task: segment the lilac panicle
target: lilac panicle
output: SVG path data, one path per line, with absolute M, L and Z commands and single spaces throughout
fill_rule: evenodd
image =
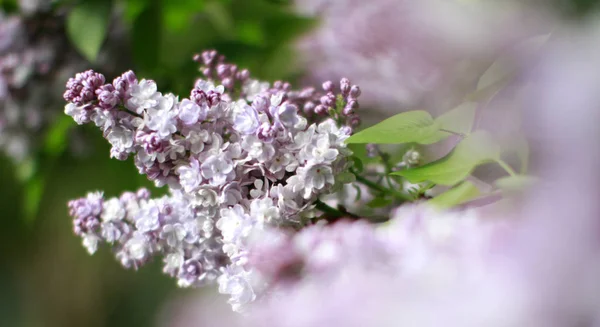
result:
M 252 79 L 249 72 L 229 63 L 214 51 L 207 51 L 194 58 L 202 64 L 206 79 L 198 79 L 187 99 L 159 92 L 155 82 L 147 79 L 138 79 L 133 72 L 127 72 L 107 84 L 103 75 L 90 71 L 78 74 L 67 83 L 65 112 L 80 124 L 93 122 L 112 146 L 110 156 L 122 160 L 133 156 L 136 168 L 158 186 L 167 186 L 170 194 L 153 200 L 141 189 L 137 194 L 125 193 L 121 198 L 103 199 L 98 192 L 69 204 L 76 231 L 90 252 L 94 252 L 99 242 L 111 243 L 123 266 L 138 268 L 153 257 L 161 256 L 165 263 L 164 272 L 176 278 L 182 288 L 216 280 L 221 292 L 231 295 L 230 303 L 237 310 L 256 297 L 257 286 L 253 284 L 254 272 L 247 268 L 247 240 L 252 234 L 269 226 L 288 226 L 301 227 L 309 222 L 308 213 L 319 196 L 337 191 L 344 183 L 336 177 L 349 167 L 348 157 L 351 153 L 344 142 L 356 125 L 355 115 L 344 115 L 343 106 L 356 106 L 357 91 L 337 94 L 331 85 L 325 94 L 309 87 L 296 92 L 288 82 L 278 81 L 272 84 Z M 301 110 L 319 102 L 326 109 L 321 115 Z

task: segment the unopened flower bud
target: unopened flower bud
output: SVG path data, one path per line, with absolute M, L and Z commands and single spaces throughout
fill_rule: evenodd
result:
M 322 86 L 323 90 L 327 92 L 333 92 L 333 90 L 334 86 L 332 81 L 327 81 L 322 84 Z

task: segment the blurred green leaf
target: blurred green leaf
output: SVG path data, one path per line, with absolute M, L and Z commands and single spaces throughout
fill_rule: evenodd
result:
M 464 139 L 457 145 L 453 151 L 443 158 L 420 167 L 412 169 L 398 171 L 391 174 L 403 176 L 411 182 L 416 183 L 427 181 L 443 185 L 454 185 L 460 182 L 470 175 L 474 168 L 481 164 L 499 159 L 500 155 L 500 147 L 494 142 L 489 134 L 483 131 L 477 131 Z
M 164 22 L 164 27 L 174 32 L 181 32 L 190 26 L 192 18 L 204 10 L 205 1 L 201 0 L 181 0 L 175 1 L 163 0 L 162 5 L 163 18 Z
M 439 195 L 432 199 L 427 202 L 433 206 L 440 209 L 447 209 L 466 202 L 475 198 L 481 194 L 479 190 L 472 182 L 466 181 L 457 186 Z
M 266 43 L 266 36 L 260 23 L 256 21 L 238 21 L 235 26 L 236 30 L 236 35 L 239 40 L 244 43 L 254 45 L 261 46 Z
M 143 11 L 149 4 L 150 0 L 123 0 L 124 4 L 123 16 L 126 21 L 130 23 L 134 22 L 135 20 Z
M 39 208 L 43 193 L 45 183 L 45 179 L 41 176 L 37 175 L 26 183 L 24 191 L 24 197 L 23 201 L 24 207 L 24 217 L 26 222 L 31 223 L 35 218 L 38 213 Z
M 133 56 L 135 61 L 143 70 L 151 72 L 156 68 L 159 62 L 159 51 L 161 43 L 162 27 L 160 2 L 156 0 L 152 0 L 150 4 L 138 15 L 133 24 L 132 36 L 133 50 Z
M 30 157 L 26 158 L 15 167 L 17 179 L 21 182 L 25 182 L 31 179 L 35 174 L 37 170 L 37 164 L 36 162 L 33 158 Z
M 112 0 L 83 0 L 71 10 L 67 18 L 66 27 L 67 33 L 72 43 L 79 52 L 87 59 L 91 62 L 95 61 L 99 51 L 106 37 L 109 23 L 112 4 Z
M 230 38 L 234 37 L 234 21 L 232 16 L 229 10 L 227 10 L 226 5 L 220 2 L 212 1 L 205 4 L 204 10 L 208 19 L 212 22 L 214 26 L 217 30 L 223 37 Z
M 65 115 L 61 115 L 60 118 L 55 121 L 48 131 L 45 138 L 44 143 L 44 151 L 51 155 L 58 155 L 64 151 L 68 143 L 68 133 L 71 128 L 76 125 L 74 121 L 71 117 Z
M 364 143 L 387 144 L 414 143 L 429 144 L 435 142 L 434 138 L 439 131 L 441 124 L 435 121 L 431 115 L 425 111 L 409 111 L 398 114 L 353 135 L 345 141 L 348 143 Z

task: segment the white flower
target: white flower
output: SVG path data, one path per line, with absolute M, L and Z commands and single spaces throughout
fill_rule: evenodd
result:
M 250 216 L 246 213 L 244 208 L 237 203 L 234 207 L 221 209 L 220 214 L 221 218 L 217 221 L 216 226 L 221 232 L 224 242 L 236 243 L 241 239 L 248 236 L 254 224 Z
M 88 253 L 93 254 L 97 251 L 98 243 L 98 241 L 101 241 L 99 237 L 93 234 L 86 234 L 83 238 L 83 246 L 87 249 Z
M 176 171 L 179 176 L 179 181 L 186 193 L 191 193 L 197 189 L 202 181 L 202 179 L 199 162 L 195 158 L 191 158 L 189 166 L 187 165 L 182 165 L 177 167 Z
M 113 147 L 113 148 L 119 152 L 125 152 L 130 149 L 133 145 L 134 141 L 133 136 L 133 131 L 125 127 L 119 126 L 115 126 L 111 128 L 106 138 Z
M 213 206 L 217 203 L 217 194 L 214 190 L 207 188 L 202 188 L 196 193 L 195 202 L 193 202 L 197 205 L 206 207 Z
M 232 162 L 220 156 L 213 155 L 208 158 L 202 163 L 201 168 L 202 176 L 210 181 L 210 184 L 215 186 L 222 185 L 227 181 L 229 177 L 233 172 L 233 166 Z
M 101 216 L 102 220 L 106 222 L 106 221 L 121 220 L 125 217 L 126 212 L 125 208 L 121 204 L 118 198 L 111 198 L 103 203 L 103 210 Z
M 257 221 L 260 226 L 270 222 L 275 221 L 280 218 L 280 213 L 276 206 L 274 206 L 273 199 L 267 197 L 262 199 L 256 199 L 251 202 L 250 214 L 253 219 Z
M 163 139 L 169 138 L 169 136 L 177 131 L 176 111 L 171 109 L 148 109 L 144 116 L 144 119 L 148 128 L 154 131 Z
M 274 156 L 275 152 L 273 145 L 266 143 L 262 142 L 259 138 L 254 135 L 248 135 L 243 139 L 242 144 L 242 148 L 246 150 L 248 154 L 251 159 L 256 159 L 260 162 L 265 162 L 270 160 Z
M 242 100 L 241 100 L 233 104 L 233 126 L 235 130 L 241 133 L 246 135 L 255 133 L 259 125 L 259 120 L 258 115 L 255 108 L 247 104 Z
M 78 125 L 81 125 L 87 122 L 83 120 L 85 111 L 84 107 L 80 107 L 72 103 L 68 103 L 65 107 L 64 113 L 68 115 L 74 118 L 74 119 Z
M 161 239 L 166 240 L 167 245 L 172 247 L 176 247 L 185 237 L 187 233 L 185 227 L 181 224 L 177 223 L 175 224 L 166 224 L 162 229 L 159 235 Z
M 129 92 L 131 97 L 127 101 L 126 105 L 128 109 L 132 110 L 139 114 L 142 114 L 144 110 L 152 108 L 158 105 L 161 95 L 157 91 L 157 86 L 154 81 L 148 80 L 143 79 L 138 83 L 132 85 Z
M 277 108 L 276 113 L 276 118 L 284 127 L 289 129 L 294 128 L 298 124 L 300 120 L 298 114 L 298 108 L 293 104 L 286 102 Z
M 187 134 L 186 139 L 190 146 L 190 151 L 195 154 L 201 153 L 204 149 L 205 143 L 209 141 L 210 136 L 207 130 L 201 130 L 199 131 L 191 131 Z
M 227 301 L 231 304 L 234 311 L 240 311 L 243 305 L 247 304 L 254 300 L 256 296 L 249 280 L 250 278 L 250 272 L 245 271 L 244 269 L 238 266 L 229 266 L 218 279 L 219 291 L 222 294 L 228 294 L 232 297 Z
M 251 197 L 253 198 L 257 198 L 263 195 L 264 195 L 263 187 L 264 185 L 264 181 L 260 179 L 256 179 L 253 184 L 255 188 L 249 191 Z
M 142 209 L 137 215 L 135 225 L 137 229 L 141 232 L 148 232 L 156 230 L 160 227 L 160 210 L 154 200 L 150 200 L 146 208 Z
M 329 135 L 317 134 L 313 136 L 312 142 L 308 144 L 301 150 L 299 154 L 299 158 L 301 161 L 305 161 L 312 164 L 326 163 L 330 164 L 336 159 L 339 153 L 337 149 L 330 147 L 330 142 Z
M 179 105 L 179 112 L 178 116 L 181 121 L 187 125 L 193 125 L 200 121 L 206 119 L 206 111 L 201 109 L 196 103 L 187 99 L 183 99 Z
M 128 240 L 125 245 L 126 252 L 130 258 L 134 260 L 141 261 L 145 258 L 149 249 L 148 246 L 148 242 L 146 238 L 142 233 L 138 232 L 134 232 L 131 239 Z
M 111 113 L 107 111 L 103 110 L 96 109 L 92 115 L 91 118 L 93 122 L 94 122 L 96 126 L 100 127 L 103 132 L 107 130 L 109 128 L 115 125 L 115 116 Z
M 269 89 L 269 83 L 267 82 L 262 82 L 258 80 L 247 80 L 244 84 L 242 88 L 242 92 L 246 95 L 246 99 L 250 102 L 252 102 L 257 95 Z
M 167 254 L 163 260 L 165 264 L 163 268 L 163 271 L 168 274 L 172 275 L 176 274 L 176 271 L 180 268 L 184 261 L 184 257 L 182 252 L 181 251 L 178 251 Z
M 333 185 L 335 181 L 334 175 L 331 167 L 326 165 L 321 164 L 313 165 L 312 166 L 304 167 L 298 169 L 298 174 L 304 176 L 304 183 L 305 187 L 304 194 L 304 198 L 307 199 L 311 196 L 313 190 L 321 190 L 328 184 Z
M 195 84 L 195 88 L 196 88 L 205 92 L 206 93 L 210 92 L 210 91 L 222 94 L 224 93 L 224 86 L 222 85 L 215 86 L 212 82 L 200 79 L 198 79 Z

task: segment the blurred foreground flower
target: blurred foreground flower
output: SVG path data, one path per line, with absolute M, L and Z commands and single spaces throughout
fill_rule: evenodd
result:
M 597 167 L 600 162 L 598 147 L 600 113 L 597 86 L 600 82 L 600 46 L 589 41 L 598 39 L 600 29 L 594 25 L 591 31 L 566 28 L 557 33 L 535 66 L 520 73 L 528 81 L 524 100 L 526 133 L 532 145 L 534 171 L 542 182 L 517 196 L 477 210 L 445 212 L 434 211 L 422 206 L 404 206 L 394 212 L 389 223 L 377 226 L 355 222 L 340 222 L 325 226 L 311 226 L 297 233 L 268 232 L 255 237 L 248 260 L 270 285 L 265 297 L 256 302 L 238 326 L 503 326 L 598 326 L 600 321 L 600 205 L 597 198 L 600 193 L 600 178 Z M 196 323 L 213 320 L 197 318 Z
M 517 43 L 548 27 L 539 11 L 526 6 L 520 1 L 493 1 L 383 0 L 367 1 L 345 0 L 307 0 L 296 2 L 299 12 L 319 18 L 320 24 L 314 32 L 303 39 L 299 46 L 305 58 L 309 76 L 313 80 L 338 77 L 343 74 L 360 81 L 366 95 L 362 99 L 363 104 L 371 108 L 384 109 L 386 113 L 396 113 L 404 108 L 413 107 L 425 108 L 435 113 L 444 112 L 462 101 L 465 95 L 474 91 L 480 76 L 497 57 Z

